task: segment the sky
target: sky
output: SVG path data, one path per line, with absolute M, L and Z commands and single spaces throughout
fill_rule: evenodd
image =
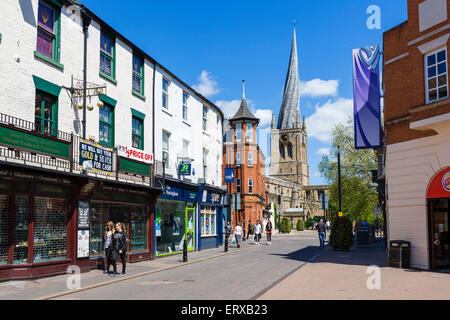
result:
M 105 0 L 81 0 L 87 7 L 124 36 L 222 109 L 226 117 L 232 117 L 238 108 L 242 94 L 242 80 L 245 80 L 245 94 L 250 108 L 260 120 L 259 131 L 259 144 L 266 157 L 266 168 L 267 174 L 270 161 L 269 135 L 272 113 L 277 121 L 282 99 L 292 40 L 294 19 L 296 32 L 301 86 L 300 111 L 301 117 L 305 116 L 308 136 L 308 159 L 310 174 L 310 185 L 326 184 L 318 172 L 318 165 L 323 154 L 329 154 L 331 143 L 331 130 L 338 123 L 344 123 L 353 114 L 352 61 L 352 49 L 383 44 L 383 32 L 407 20 L 407 0 L 318 0 L 228 1 L 158 1 L 136 0 L 129 1 L 109 0 L 105 6 Z M 367 20 L 372 21 L 373 11 L 367 12 L 372 4 L 380 8 L 380 29 L 368 29 Z

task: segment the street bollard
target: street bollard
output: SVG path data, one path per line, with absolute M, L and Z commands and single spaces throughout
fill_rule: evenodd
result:
M 228 236 L 225 236 L 224 251 L 227 252 L 228 252 Z
M 187 256 L 188 249 L 187 248 L 187 241 L 185 238 L 183 245 L 183 262 L 187 262 L 188 261 Z

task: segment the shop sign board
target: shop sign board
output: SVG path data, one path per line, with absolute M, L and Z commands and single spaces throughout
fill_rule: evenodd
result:
M 79 201 L 78 204 L 78 229 L 90 229 L 89 212 L 90 208 L 89 203 L 88 201 Z
M 53 139 L 47 138 L 21 131 L 15 130 L 11 128 L 0 126 L 0 144 L 8 146 L 20 148 L 29 150 L 47 155 L 54 156 L 59 158 L 70 159 L 70 143 L 67 143 Z
M 89 256 L 89 230 L 78 230 L 77 237 L 77 258 L 88 258 Z
M 117 147 L 118 155 L 121 157 L 149 164 L 153 164 L 153 154 L 147 152 L 130 147 L 118 145 Z
M 112 174 L 112 164 L 113 150 L 109 148 L 108 149 L 96 144 L 95 145 L 83 140 L 81 140 L 79 148 L 80 152 L 79 161 L 80 166 L 84 169 L 93 169 L 94 172 L 100 172 L 106 174 Z
M 119 158 L 119 170 L 122 171 L 138 174 L 144 176 L 149 176 L 150 174 L 150 168 L 149 164 L 141 163 L 123 158 Z
M 191 163 L 189 162 L 184 162 L 184 161 L 180 163 L 178 167 L 178 174 L 180 175 L 187 176 L 191 175 Z
M 234 183 L 235 179 L 235 169 L 233 168 L 225 168 L 224 171 L 224 182 L 227 183 Z
M 428 187 L 427 198 L 431 199 L 438 198 L 449 198 L 450 196 L 450 168 L 447 167 L 439 172 L 433 179 Z

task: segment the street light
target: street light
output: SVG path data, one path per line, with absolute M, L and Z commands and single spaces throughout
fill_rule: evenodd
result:
M 341 172 L 340 155 L 340 148 L 338 145 L 338 181 L 339 199 L 339 211 L 338 215 L 341 216 L 342 216 L 342 207 L 341 190 Z

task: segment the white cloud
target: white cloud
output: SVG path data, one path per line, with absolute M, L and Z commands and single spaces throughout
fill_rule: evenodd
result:
M 308 81 L 300 81 L 300 90 L 301 96 L 319 97 L 324 96 L 337 96 L 339 83 L 339 80 L 328 80 L 315 79 Z
M 254 114 L 255 116 L 260 119 L 259 127 L 262 128 L 264 128 L 271 125 L 272 117 L 272 110 L 266 109 L 259 109 L 254 112 Z
M 320 148 L 316 153 L 316 154 L 321 155 L 329 155 L 330 153 L 330 149 L 328 148 Z
M 328 143 L 332 141 L 331 133 L 336 124 L 346 124 L 349 117 L 353 115 L 353 99 L 338 98 L 337 100 L 329 100 L 328 102 L 321 106 L 316 105 L 314 113 L 306 119 L 306 123 L 309 137 L 312 137 L 320 141 Z
M 223 100 L 219 100 L 214 103 L 221 109 L 225 116 L 225 118 L 229 118 L 233 117 L 239 108 L 241 101 L 242 100 L 233 100 L 229 101 Z M 251 100 L 247 100 L 248 103 Z
M 218 88 L 218 84 L 210 75 L 210 73 L 205 70 L 203 70 L 198 78 L 199 83 L 194 85 L 193 86 L 194 89 L 206 97 L 210 97 L 215 95 L 221 91 L 222 90 Z
M 256 117 L 260 119 L 259 128 L 264 128 L 271 125 L 272 115 L 272 110 L 266 109 L 254 109 L 253 104 L 251 99 L 246 99 L 248 105 L 249 105 L 252 112 Z M 223 100 L 219 100 L 214 103 L 220 107 L 226 118 L 230 118 L 234 116 L 238 110 L 241 104 L 241 100 L 233 100 L 229 101 Z

